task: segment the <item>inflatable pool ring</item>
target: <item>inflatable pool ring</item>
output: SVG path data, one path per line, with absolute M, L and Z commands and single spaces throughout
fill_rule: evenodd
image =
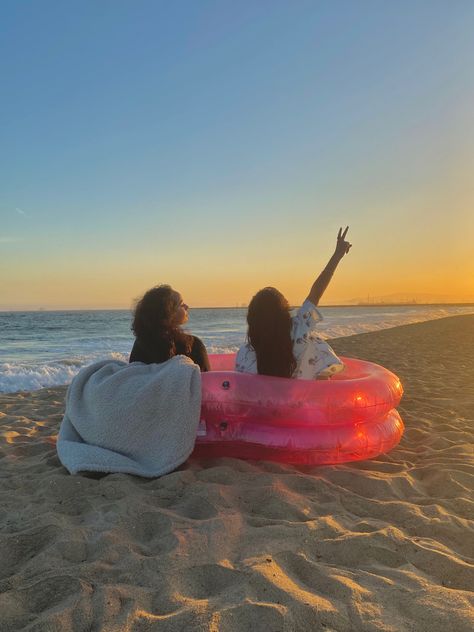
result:
M 202 375 L 202 400 L 201 417 L 194 455 L 202 457 L 229 457 L 279 461 L 296 464 L 332 464 L 370 458 L 389 451 L 399 442 L 404 430 L 404 425 L 396 409 L 404 391 L 397 376 L 377 364 L 350 358 L 342 358 L 346 368 L 328 380 L 297 380 L 233 372 L 236 354 L 210 355 L 211 371 Z

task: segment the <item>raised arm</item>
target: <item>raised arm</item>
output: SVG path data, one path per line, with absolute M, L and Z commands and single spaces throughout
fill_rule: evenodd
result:
M 343 232 L 341 227 L 338 232 L 336 248 L 334 253 L 326 266 L 314 283 L 307 298 L 310 301 L 316 306 L 317 306 L 331 279 L 340 261 L 349 251 L 352 246 L 349 242 L 345 240 L 349 227 L 347 226 Z

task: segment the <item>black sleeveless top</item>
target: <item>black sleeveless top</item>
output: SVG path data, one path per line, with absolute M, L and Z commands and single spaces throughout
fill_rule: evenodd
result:
M 160 354 L 140 343 L 139 339 L 136 339 L 129 358 L 129 363 L 136 362 L 142 362 L 146 364 L 161 363 L 169 359 L 168 355 Z M 200 339 L 195 336 L 190 336 L 193 340 L 192 346 L 189 353 L 185 353 L 184 349 L 180 349 L 178 343 L 176 351 L 176 355 L 182 354 L 191 358 L 195 364 L 199 365 L 202 372 L 210 371 L 210 364 L 205 346 Z

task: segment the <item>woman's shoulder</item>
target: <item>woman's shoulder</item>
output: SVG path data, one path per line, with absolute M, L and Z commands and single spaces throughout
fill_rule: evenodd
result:
M 236 357 L 235 370 L 239 372 L 250 373 L 257 373 L 257 361 L 255 352 L 252 346 L 247 342 L 239 348 Z
M 317 307 L 307 298 L 300 307 L 297 312 L 294 318 L 300 318 L 307 321 L 310 320 L 314 320 L 317 322 L 323 320 L 323 316 Z
M 205 345 L 199 337 L 190 334 L 190 336 L 192 339 L 192 345 L 193 349 L 206 349 Z
M 299 337 L 309 330 L 313 329 L 316 324 L 323 320 L 323 318 L 320 312 L 312 302 L 308 299 L 306 299 L 292 319 L 293 332 L 293 337 Z
M 147 364 L 153 363 L 154 361 L 147 346 L 137 338 L 134 342 L 130 355 L 129 359 L 129 363 L 136 362 L 141 362 Z
M 240 346 L 240 347 L 237 353 L 237 355 L 244 355 L 248 353 L 255 353 L 254 349 L 253 348 L 249 342 L 247 342 Z
M 189 355 L 194 362 L 200 366 L 201 370 L 205 372 L 210 370 L 210 364 L 206 348 L 203 342 L 196 336 L 190 335 L 192 339 L 191 348 Z

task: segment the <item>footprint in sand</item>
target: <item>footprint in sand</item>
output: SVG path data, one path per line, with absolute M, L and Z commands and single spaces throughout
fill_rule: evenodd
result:
M 67 609 L 66 602 L 71 601 L 78 602 L 81 597 L 90 596 L 93 591 L 92 585 L 74 576 L 59 574 L 54 576 L 44 577 L 33 582 L 17 591 L 17 598 L 21 605 L 23 610 L 37 614 L 57 608 L 63 610 Z
M 284 630 L 288 628 L 287 621 L 287 608 L 280 604 L 264 603 L 243 603 L 235 606 L 228 607 L 216 612 L 216 618 L 218 621 L 220 628 L 228 632 L 241 632 L 244 630 L 252 630 L 256 628 L 255 623 L 258 622 L 257 629 L 273 631 Z
M 20 533 L 4 534 L 0 534 L 0 578 L 4 578 L 13 574 L 17 574 L 23 565 L 33 558 L 41 554 L 44 549 L 54 544 L 61 532 L 60 526 L 52 525 L 45 525 L 26 530 Z
M 246 580 L 246 575 L 237 570 L 217 564 L 206 564 L 189 567 L 178 571 L 174 576 L 170 578 L 169 588 L 182 595 L 188 598 L 195 599 L 208 599 L 216 596 L 222 593 L 228 593 L 232 590 L 236 589 L 244 584 Z
M 148 556 L 154 556 L 169 553 L 177 548 L 179 543 L 177 539 L 172 532 L 172 520 L 158 510 L 140 513 L 134 521 L 127 523 L 127 532 L 138 546 L 138 551 L 141 555 Z
M 205 497 L 197 495 L 191 495 L 180 499 L 177 504 L 169 506 L 171 510 L 184 517 L 194 520 L 207 520 L 216 517 L 218 513 L 215 506 L 210 503 Z

